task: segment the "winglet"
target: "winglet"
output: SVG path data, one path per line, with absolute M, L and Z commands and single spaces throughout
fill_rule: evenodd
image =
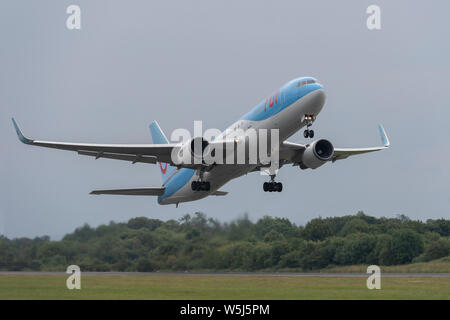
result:
M 30 139 L 24 136 L 20 130 L 14 118 L 12 118 L 12 121 L 17 134 L 20 141 L 25 144 L 33 144 L 33 140 Z
M 390 146 L 390 142 L 388 138 L 384 128 L 382 124 L 379 124 L 378 126 L 381 139 L 384 147 L 386 147 L 386 148 Z

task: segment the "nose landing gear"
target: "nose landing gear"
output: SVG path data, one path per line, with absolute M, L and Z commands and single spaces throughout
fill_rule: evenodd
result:
M 283 188 L 283 186 L 281 182 L 275 182 L 274 180 L 275 176 L 273 175 L 271 178 L 270 182 L 266 182 L 263 184 L 263 188 L 264 192 L 281 192 Z
M 304 115 L 303 121 L 306 122 L 306 126 L 307 126 L 306 130 L 304 132 L 304 137 L 307 138 L 313 138 L 314 136 L 314 131 L 309 129 L 309 127 L 311 127 L 316 118 L 316 116 L 314 115 Z

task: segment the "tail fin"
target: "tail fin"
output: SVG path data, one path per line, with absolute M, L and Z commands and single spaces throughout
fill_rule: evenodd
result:
M 159 125 L 156 121 L 153 121 L 150 125 L 149 127 L 152 138 L 154 144 L 168 144 L 169 142 L 167 138 L 164 134 Z M 163 163 L 159 162 L 159 167 L 161 171 L 162 182 L 164 183 L 166 180 L 176 168 L 176 167 L 172 166 L 167 163 Z

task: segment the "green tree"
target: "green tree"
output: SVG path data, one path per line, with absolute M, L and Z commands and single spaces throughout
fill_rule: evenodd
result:
M 407 230 L 399 230 L 393 233 L 391 246 L 392 250 L 392 264 L 403 264 L 411 262 L 413 258 L 417 257 L 422 253 L 424 249 L 424 245 L 421 236 L 417 233 L 411 230 L 405 229 Z
M 149 230 L 152 231 L 159 227 L 163 224 L 163 222 L 157 219 L 149 219 L 145 217 L 137 217 L 129 220 L 127 224 L 128 228 L 133 229 L 139 229 L 144 228 Z
M 444 257 L 450 255 L 450 240 L 446 239 L 438 239 L 428 244 L 423 255 L 423 259 L 424 261 L 428 261 Z
M 302 235 L 306 240 L 310 240 L 315 241 L 323 240 L 332 235 L 332 233 L 329 220 L 320 218 L 316 218 L 307 223 L 303 231 Z
M 153 266 L 151 262 L 148 258 L 142 257 L 138 259 L 137 258 L 135 265 L 136 263 L 136 270 L 140 272 L 151 272 L 154 270 Z

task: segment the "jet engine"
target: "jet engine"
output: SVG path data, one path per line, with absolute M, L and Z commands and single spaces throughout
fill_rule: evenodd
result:
M 176 164 L 203 164 L 204 150 L 208 147 L 209 143 L 205 138 L 201 137 L 195 137 L 180 146 L 175 154 L 171 154 L 173 159 Z
M 300 169 L 306 169 L 308 168 L 315 169 L 321 166 L 332 158 L 334 152 L 334 148 L 332 144 L 327 140 L 323 139 L 319 139 L 307 146 L 304 152 L 300 165 Z

